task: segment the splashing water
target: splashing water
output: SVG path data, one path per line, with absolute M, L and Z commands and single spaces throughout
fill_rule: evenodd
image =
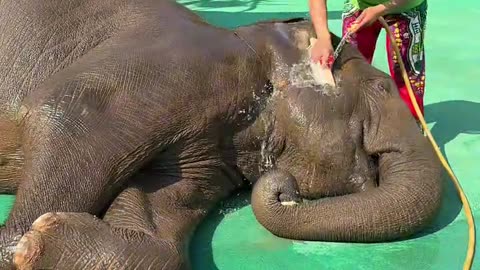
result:
M 272 142 L 273 137 L 272 137 L 274 125 L 275 125 L 274 120 L 272 123 L 272 119 L 264 118 L 262 119 L 264 131 L 265 136 L 261 143 L 261 150 L 260 152 L 261 156 L 261 160 L 259 166 L 260 172 L 263 173 L 269 171 L 275 167 L 275 161 L 276 163 L 274 152 L 274 146 Z
M 232 200 L 226 200 L 221 202 L 218 209 L 217 210 L 217 214 L 218 214 L 224 217 L 233 213 L 234 213 L 243 208 L 242 204 L 243 205 L 245 206 L 250 204 L 249 195 L 247 198 L 242 192 L 238 191 L 235 196 L 235 197 L 237 197 Z
M 330 96 L 336 96 L 340 94 L 340 89 L 338 86 L 334 86 L 327 84 L 321 85 L 317 85 L 314 79 L 311 68 L 309 59 L 305 58 L 298 63 L 297 64 L 293 64 L 290 70 L 289 75 L 289 80 L 292 85 L 299 88 L 311 88 L 315 91 Z M 337 76 L 335 76 L 335 81 L 338 83 L 341 79 Z
M 261 146 L 261 167 L 263 171 L 267 171 L 273 168 L 274 166 L 274 157 L 270 150 L 268 149 L 268 145 L 266 140 L 263 140 Z

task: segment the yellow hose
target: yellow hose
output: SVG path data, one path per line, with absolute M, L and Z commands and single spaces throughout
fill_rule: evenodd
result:
M 471 269 L 475 251 L 475 225 L 469 202 L 458 180 L 439 149 L 439 148 L 426 124 L 425 120 L 419 108 L 414 95 L 400 52 L 394 37 L 391 32 L 388 25 L 385 21 L 383 17 L 379 17 L 379 21 L 387 33 L 387 35 L 390 40 L 398 59 L 400 66 L 403 78 L 406 84 L 409 96 L 423 128 L 427 135 L 429 140 L 434 148 L 434 149 L 444 168 L 445 168 L 454 184 L 459 195 L 465 211 L 469 228 L 469 238 L 467 254 L 463 269 L 467 270 Z

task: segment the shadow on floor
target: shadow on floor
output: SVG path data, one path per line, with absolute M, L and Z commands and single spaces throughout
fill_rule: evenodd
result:
M 225 201 L 207 217 L 197 229 L 197 232 L 202 232 L 194 234 L 194 238 L 190 243 L 190 258 L 194 270 L 219 270 L 216 265 L 214 260 L 212 243 L 215 231 L 224 218 L 224 214 L 218 213 L 221 211 L 228 211 L 231 209 L 239 209 L 244 207 L 250 205 L 250 192 L 247 190 L 240 190 L 237 195 Z M 232 236 L 233 237 L 239 237 L 238 235 Z M 199 243 L 202 245 L 195 244 L 193 243 Z
M 437 143 L 440 150 L 450 165 L 445 150 L 445 146 L 461 134 L 480 134 L 480 103 L 473 102 L 462 100 L 454 100 L 436 103 L 425 106 L 425 116 L 427 123 L 432 124 L 431 132 Z M 455 188 L 447 173 L 445 171 L 443 176 L 444 188 L 444 193 L 442 207 L 438 217 L 431 227 L 422 233 L 417 236 L 419 237 L 440 230 L 452 222 L 458 215 L 462 209 L 462 205 Z
M 480 134 L 480 103 L 462 100 L 453 100 L 427 105 L 425 108 L 426 121 L 429 123 L 435 123 L 435 124 L 431 131 L 440 147 L 444 150 L 444 146 L 461 134 Z
M 250 12 L 240 12 L 232 13 L 234 12 L 212 11 L 203 11 L 193 10 L 196 14 L 200 15 L 203 19 L 212 24 L 221 27 L 228 28 L 232 29 L 237 27 L 254 23 L 260 21 L 270 20 L 277 19 L 288 19 L 300 17 L 305 18 L 309 18 L 308 12 L 264 12 L 260 13 Z M 342 11 L 328 11 L 329 20 L 334 20 L 341 19 Z
M 280 2 L 276 0 L 176 0 L 181 4 L 193 10 L 197 8 L 208 9 L 236 8 L 242 8 L 244 9 L 235 13 L 235 21 L 238 14 L 244 12 L 248 12 L 257 9 L 258 5 L 260 4 L 265 7 L 279 7 L 283 5 L 289 1 Z M 329 20 L 341 19 L 341 11 L 328 11 Z M 264 19 L 263 15 L 262 17 L 263 12 L 260 12 L 259 18 Z M 225 12 L 230 14 L 232 17 L 232 12 Z
M 194 0 L 190 1 L 181 1 L 182 4 L 186 6 L 195 5 L 193 6 L 204 8 L 222 8 L 241 7 L 246 8 L 239 12 L 243 12 L 250 11 L 256 9 L 260 2 L 272 2 L 267 5 L 272 6 L 281 5 L 281 3 L 276 3 L 270 0 L 248 0 L 244 1 L 238 0 L 218 1 L 206 0 Z

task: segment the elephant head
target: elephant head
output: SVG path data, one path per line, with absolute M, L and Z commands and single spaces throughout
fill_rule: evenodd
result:
M 252 44 L 266 38 L 275 58 L 273 62 L 277 69 L 272 75 L 273 85 L 280 94 L 271 102 L 268 119 L 270 134 L 264 144 L 270 144 L 275 151 L 264 151 L 263 156 L 270 155 L 274 161 L 254 184 L 252 195 L 252 207 L 257 220 L 273 234 L 290 239 L 332 241 L 363 242 L 389 241 L 412 235 L 428 225 L 438 211 L 441 201 L 441 188 L 440 167 L 432 148 L 420 131 L 408 109 L 399 96 L 393 80 L 387 75 L 369 64 L 354 47 L 347 45 L 335 63 L 334 75 L 338 83 L 336 94 L 329 94 L 314 87 L 292 85 L 285 71 L 301 60 L 313 31 L 310 22 L 301 20 L 261 24 L 242 29 L 240 33 Z M 332 34 L 334 46 L 339 42 L 339 38 Z

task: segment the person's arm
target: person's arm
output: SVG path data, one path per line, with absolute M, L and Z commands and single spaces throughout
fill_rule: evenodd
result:
M 317 36 L 317 39 L 322 39 L 326 38 L 330 39 L 330 34 L 328 26 L 327 9 L 326 0 L 309 0 L 309 5 L 311 20 Z
M 330 32 L 328 26 L 327 9 L 326 4 L 326 0 L 309 0 L 310 13 L 311 17 L 312 24 L 316 33 L 317 41 L 311 50 L 311 60 L 314 62 L 319 62 L 322 66 L 326 66 L 331 67 L 333 60 L 333 48 L 331 43 L 331 39 Z
M 367 25 L 369 25 L 375 21 L 381 16 L 398 12 L 400 10 L 413 1 L 414 0 L 392 0 L 385 3 L 379 4 L 378 5 L 366 8 L 358 17 L 355 23 L 350 31 L 355 32 Z

